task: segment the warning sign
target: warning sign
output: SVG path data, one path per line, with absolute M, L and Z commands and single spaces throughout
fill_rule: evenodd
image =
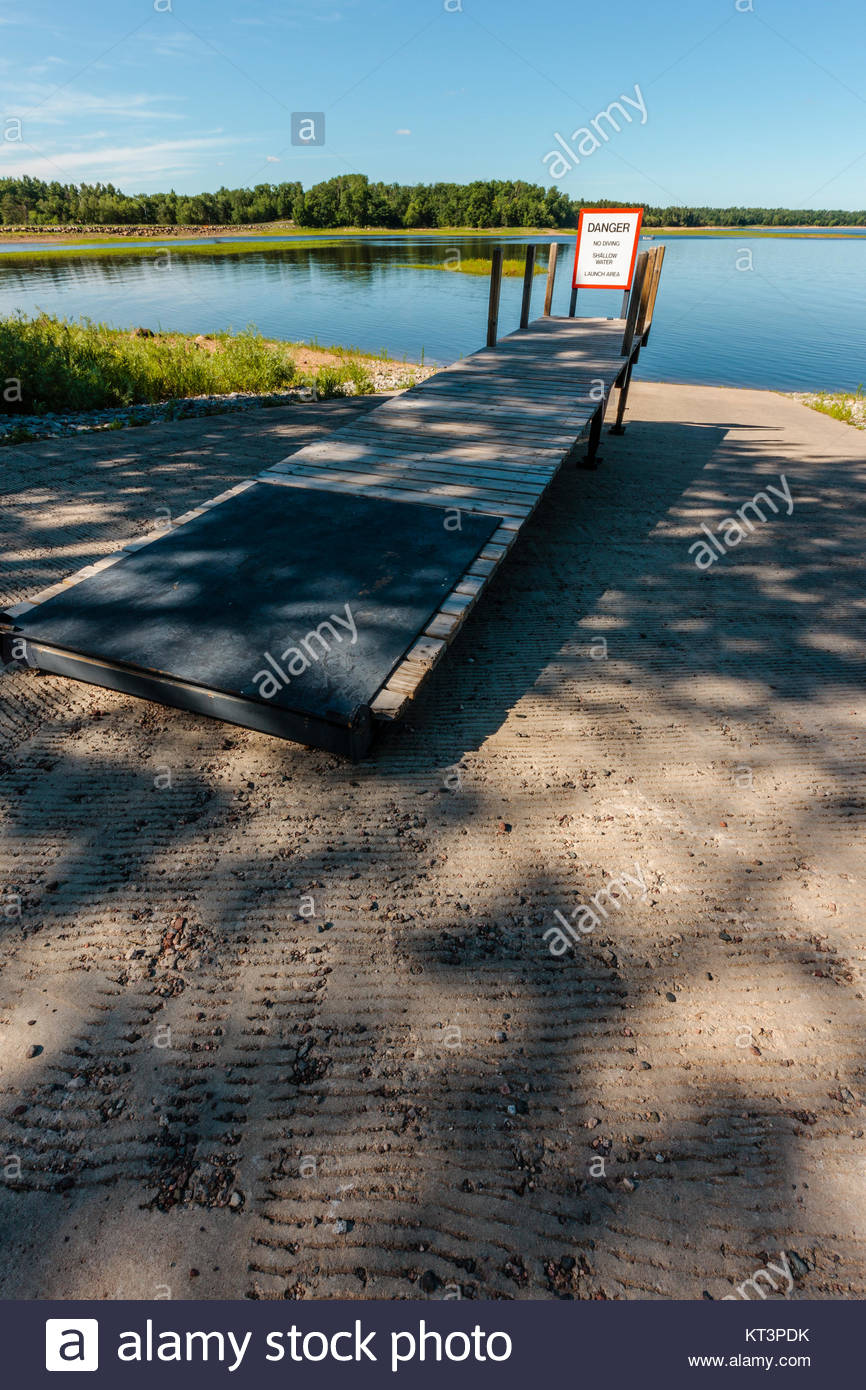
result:
M 604 208 L 582 210 L 579 215 L 573 282 L 573 288 L 616 288 L 627 290 L 631 287 L 643 213 L 643 209 L 625 209 Z

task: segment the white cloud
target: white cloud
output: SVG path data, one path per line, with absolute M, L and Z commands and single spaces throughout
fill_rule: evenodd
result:
M 412 134 L 411 129 L 405 128 L 399 128 L 394 132 L 400 136 L 409 136 Z
M 185 120 L 185 113 L 161 109 L 159 104 L 183 100 L 176 95 L 170 96 L 140 92 L 127 92 L 104 95 L 34 82 L 6 83 L 4 89 L 4 104 L 7 111 L 38 124 L 55 125 L 92 118 L 105 119 L 126 119 Z
M 279 157 L 269 155 L 265 157 L 267 163 L 276 163 L 280 162 Z
M 9 154 L 0 146 L 0 178 L 26 174 L 55 180 L 59 175 L 68 176 L 74 181 L 109 181 L 128 189 L 133 178 L 159 177 L 163 179 L 170 174 L 192 172 L 201 167 L 203 156 L 214 150 L 224 150 L 226 145 L 238 143 L 235 139 L 195 138 L 186 140 L 165 141 L 139 146 L 115 146 L 87 151 L 79 150 L 58 152 L 45 155 L 35 150 L 25 155 L 19 147 L 8 146 Z

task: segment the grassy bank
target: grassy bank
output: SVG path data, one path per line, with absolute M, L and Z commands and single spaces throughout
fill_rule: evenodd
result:
M 798 228 L 746 227 L 649 227 L 643 226 L 641 238 L 703 236 L 712 237 L 771 238 L 798 239 L 807 238 L 811 240 L 832 239 L 864 239 L 862 232 L 848 230 L 841 228 L 814 228 L 807 230 Z
M 866 430 L 866 395 L 861 385 L 856 392 L 818 393 L 812 396 L 803 396 L 804 403 L 811 408 L 857 428 Z
M 318 397 L 371 393 L 374 385 L 362 362 L 352 354 L 301 348 L 302 364 L 297 361 L 296 345 L 265 341 L 252 327 L 239 334 L 221 333 L 208 337 L 119 330 L 85 320 L 74 322 L 42 315 L 32 319 L 20 316 L 0 321 L 0 361 L 6 386 L 0 398 L 0 412 L 16 415 L 95 410 L 238 392 L 266 395 L 301 386 L 314 387 Z
M 0 241 L 0 255 L 7 265 L 55 259 L 94 259 L 102 261 L 107 258 L 149 259 L 166 264 L 169 258 L 240 256 L 271 251 L 282 251 L 301 248 L 312 245 L 311 240 L 296 239 L 277 241 L 270 238 L 253 238 L 248 241 L 205 243 L 190 245 L 176 245 L 155 240 L 137 245 L 113 242 L 108 242 L 92 245 L 60 244 L 23 251 L 4 250 Z M 338 244 L 332 236 L 315 241 L 316 248 Z
M 490 275 L 492 261 L 485 258 L 462 258 L 456 261 L 428 263 L 414 263 L 410 265 L 411 269 L 447 271 L 486 277 Z M 503 259 L 502 276 L 523 277 L 525 268 L 525 259 Z M 547 266 L 536 264 L 534 270 L 535 275 L 545 274 Z

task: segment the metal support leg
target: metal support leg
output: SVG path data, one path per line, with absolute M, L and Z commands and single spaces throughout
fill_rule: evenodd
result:
M 634 359 L 629 364 L 622 384 L 619 389 L 619 395 L 616 420 L 615 424 L 610 428 L 609 433 L 615 435 L 621 435 L 625 433 L 625 428 L 623 421 L 632 374 Z
M 601 435 L 606 403 L 604 399 L 600 404 L 591 421 L 588 442 L 587 453 L 584 459 L 580 461 L 580 467 L 587 469 L 595 469 L 600 461 L 597 456 Z

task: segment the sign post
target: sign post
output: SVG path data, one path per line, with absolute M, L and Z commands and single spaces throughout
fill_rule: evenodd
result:
M 574 316 L 578 289 L 585 288 L 621 288 L 624 292 L 624 305 L 632 285 L 643 213 L 643 209 L 600 208 L 582 210 L 579 214 L 571 299 L 570 316 Z

